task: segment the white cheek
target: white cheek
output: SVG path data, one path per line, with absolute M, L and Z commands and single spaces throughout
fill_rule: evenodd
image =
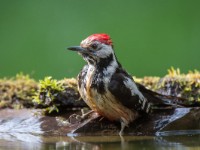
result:
M 107 45 L 103 44 L 101 49 L 100 50 L 96 52 L 96 55 L 101 58 L 105 58 L 109 56 L 109 55 L 113 53 L 112 47 L 109 45 Z

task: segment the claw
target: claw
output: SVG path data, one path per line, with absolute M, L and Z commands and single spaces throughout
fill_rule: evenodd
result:
M 81 120 L 81 116 L 77 114 L 73 114 L 71 115 L 70 115 L 68 119 L 69 123 L 71 123 L 80 122 Z
M 73 123 L 80 122 L 88 117 L 93 111 L 93 110 L 90 111 L 86 113 L 85 114 L 84 109 L 81 109 L 81 115 L 75 114 L 70 115 L 68 119 L 70 123 Z
M 90 111 L 85 113 L 83 108 L 82 110 L 81 108 L 81 114 L 82 112 L 81 118 L 84 119 L 88 116 L 93 112 L 95 111 L 91 110 Z

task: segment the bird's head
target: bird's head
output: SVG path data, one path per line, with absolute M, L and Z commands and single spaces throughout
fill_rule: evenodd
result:
M 88 37 L 81 42 L 80 46 L 73 46 L 68 48 L 69 50 L 76 51 L 89 63 L 96 63 L 102 59 L 104 59 L 110 56 L 110 55 L 114 55 L 113 46 L 112 41 L 109 35 L 105 34 L 93 34 Z

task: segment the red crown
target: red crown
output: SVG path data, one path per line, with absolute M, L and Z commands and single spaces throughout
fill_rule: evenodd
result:
M 86 40 L 91 41 L 91 42 L 94 41 L 98 41 L 105 44 L 113 46 L 112 45 L 112 41 L 109 35 L 107 34 L 102 33 L 100 34 L 94 34 L 89 36 Z

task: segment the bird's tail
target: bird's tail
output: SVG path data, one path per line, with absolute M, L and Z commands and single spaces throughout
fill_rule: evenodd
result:
M 156 109 L 167 109 L 171 108 L 186 107 L 200 106 L 200 102 L 194 101 L 192 102 L 184 98 L 172 96 L 164 95 L 158 93 L 153 91 L 149 90 L 142 85 L 140 84 L 139 84 L 137 85 L 139 89 L 146 98 L 147 100 L 144 105 L 149 106 L 145 108 L 149 109 L 147 110 L 144 109 L 144 111 L 148 112 L 149 110 Z M 150 109 L 149 107 L 150 106 Z

